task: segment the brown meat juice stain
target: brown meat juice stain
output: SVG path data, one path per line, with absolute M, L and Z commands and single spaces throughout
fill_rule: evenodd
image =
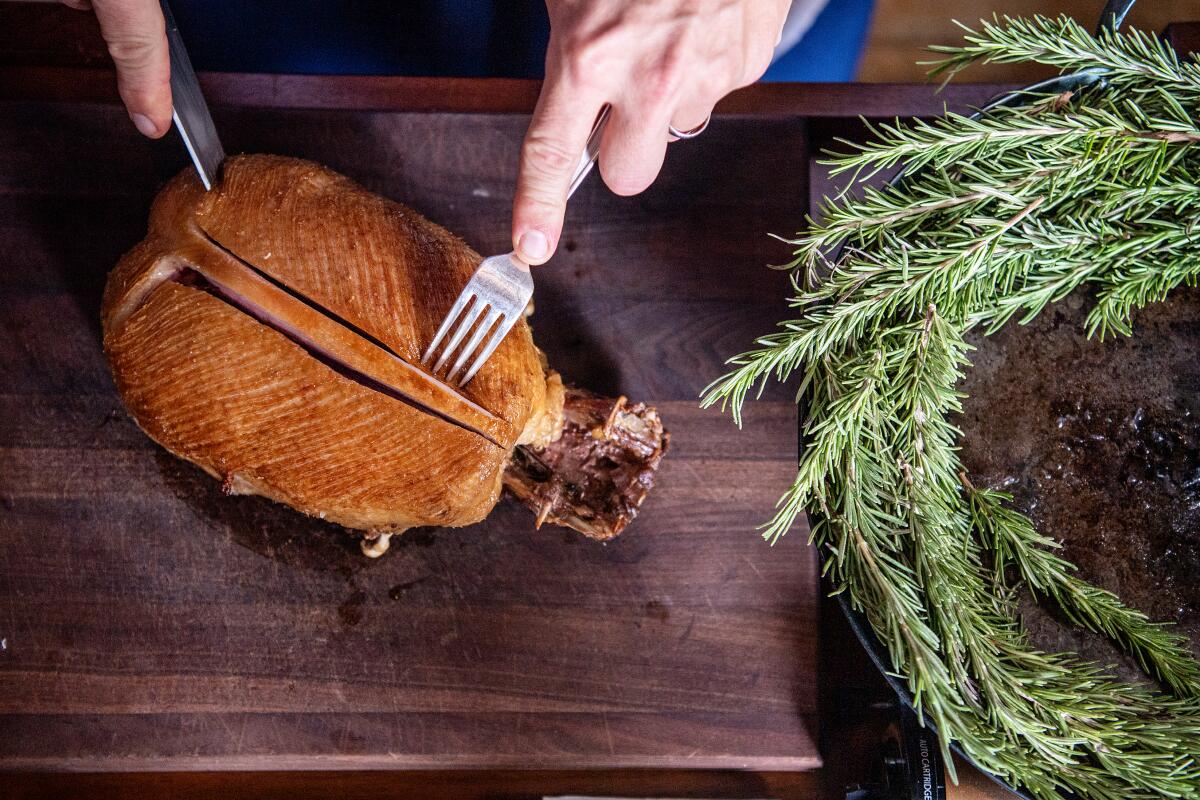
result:
M 337 609 L 337 615 L 345 626 L 355 626 L 362 621 L 364 614 L 364 605 L 368 594 L 362 590 L 355 590 Z
M 656 600 L 653 600 L 646 603 L 644 607 L 645 616 L 660 621 L 666 621 L 670 616 L 669 608 L 661 602 Z
M 1010 492 L 1015 507 L 1029 515 L 1039 531 L 1062 542 L 1061 556 L 1078 566 L 1079 577 L 1115 593 L 1126 603 L 1154 619 L 1176 623 L 1200 656 L 1200 359 L 1200 291 L 1188 289 L 1136 314 L 1133 336 L 1090 342 L 1084 334 L 1084 320 L 1093 300 L 1080 292 L 1046 311 L 1028 326 L 1010 325 L 991 337 L 975 336 L 974 366 L 961 386 L 969 395 L 959 422 L 964 431 L 961 456 L 975 484 Z M 1077 631 L 1056 609 L 1036 606 L 1027 596 L 1021 612 L 1035 644 L 1045 649 L 1074 650 L 1088 659 L 1115 665 L 1124 678 L 1140 678 L 1138 666 L 1102 637 Z

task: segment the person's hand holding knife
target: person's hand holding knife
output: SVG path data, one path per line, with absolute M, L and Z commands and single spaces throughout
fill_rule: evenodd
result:
M 652 183 L 662 166 L 670 126 L 685 132 L 705 123 L 715 103 L 728 92 L 756 81 L 767 69 L 792 0 L 547 0 L 551 26 L 544 84 L 522 149 L 512 219 L 513 249 L 530 264 L 542 264 L 554 254 L 561 233 L 568 183 L 597 115 L 605 103 L 613 106 L 600 151 L 600 171 L 607 185 L 618 195 L 638 194 Z M 93 8 L 117 70 L 119 93 L 136 128 L 145 135 L 156 139 L 168 131 L 172 119 L 168 48 L 159 0 L 64 0 L 65 5 L 81 9 Z

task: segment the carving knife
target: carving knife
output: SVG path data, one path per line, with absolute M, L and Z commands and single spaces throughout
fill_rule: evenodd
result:
M 170 74 L 173 108 L 173 119 L 206 191 L 218 183 L 220 170 L 225 154 L 173 15 L 167 0 L 160 0 L 165 23 L 169 48 Z

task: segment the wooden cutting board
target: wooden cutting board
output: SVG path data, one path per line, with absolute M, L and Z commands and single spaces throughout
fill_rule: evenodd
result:
M 99 343 L 98 302 L 107 270 L 144 232 L 149 203 L 162 182 L 186 164 L 178 139 L 146 143 L 112 103 L 4 101 L 0 92 L 0 768 L 96 770 L 431 767 L 740 767 L 799 770 L 817 766 L 817 579 L 803 529 L 771 549 L 755 535 L 794 469 L 796 417 L 790 397 L 776 391 L 755 405 L 741 433 L 718 411 L 698 411 L 696 397 L 729 358 L 782 314 L 787 277 L 764 266 L 784 260 L 788 249 L 765 234 L 797 229 L 807 204 L 806 124 L 795 117 L 719 119 L 703 138 L 672 147 L 661 181 L 639 198 L 616 198 L 594 177 L 572 200 L 561 253 L 537 275 L 535 338 L 568 381 L 658 405 L 673 437 L 657 488 L 626 535 L 605 547 L 558 527 L 535 531 L 531 514 L 508 500 L 471 529 L 411 531 L 380 561 L 367 561 L 346 533 L 261 499 L 224 497 L 213 480 L 154 446 L 125 415 L 107 371 Z M 507 246 L 509 202 L 525 115 L 307 110 L 233 103 L 214 111 L 229 152 L 273 152 L 313 158 L 427 214 L 485 253 Z

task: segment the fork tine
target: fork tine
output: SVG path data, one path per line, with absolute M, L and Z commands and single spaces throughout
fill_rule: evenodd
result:
M 453 366 L 447 374 L 447 381 L 453 383 L 485 336 L 492 328 L 498 319 L 502 319 L 502 313 L 493 306 L 476 328 L 473 334 L 461 351 Z
M 498 326 L 486 345 L 479 354 L 461 382 L 463 386 L 469 383 L 482 366 L 491 356 L 501 342 L 514 325 L 519 316 L 515 314 L 507 317 L 502 317 Z
M 449 331 L 453 323 L 459 316 L 467 304 L 475 295 L 465 288 L 459 295 L 454 304 L 443 320 L 435 336 L 422 357 L 422 362 L 427 364 L 437 349 L 442 340 Z
M 432 371 L 436 373 L 440 371 L 458 347 L 475 322 L 482 314 L 487 304 L 477 294 L 473 303 L 462 315 L 453 334 L 435 364 Z

